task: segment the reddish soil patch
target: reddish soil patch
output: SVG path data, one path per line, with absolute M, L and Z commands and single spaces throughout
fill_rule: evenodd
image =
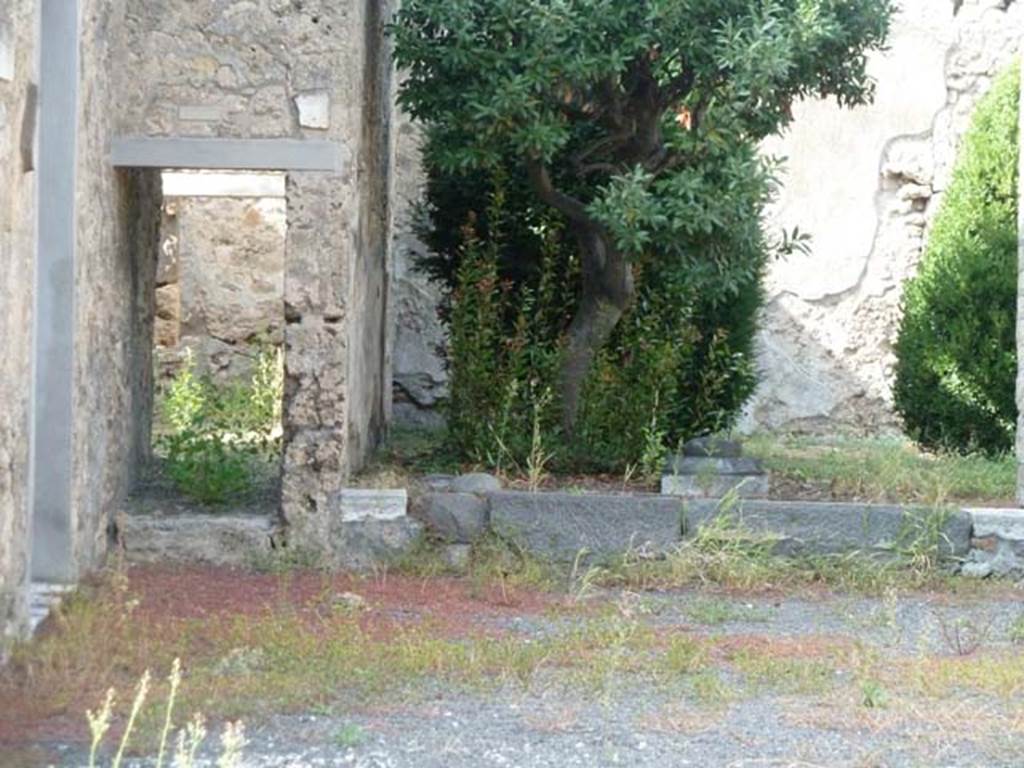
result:
M 763 657 L 779 659 L 822 659 L 850 653 L 854 648 L 854 643 L 850 638 L 839 635 L 809 635 L 786 637 L 752 634 L 743 634 L 717 638 L 712 647 L 716 657 L 727 661 L 742 653 L 751 652 Z
M 376 620 L 390 620 L 398 624 L 429 622 L 432 629 L 446 636 L 461 636 L 474 627 L 482 627 L 495 618 L 539 614 L 565 605 L 562 597 L 510 587 L 504 590 L 496 585 L 476 586 L 462 578 L 420 578 L 390 575 L 372 578 L 341 574 L 298 572 L 283 575 L 263 574 L 225 568 L 199 567 L 136 567 L 129 571 L 129 591 L 140 601 L 135 615 L 145 620 L 199 619 L 233 615 L 250 616 L 286 609 L 316 613 L 336 602 L 343 594 L 359 595 L 365 602 L 364 618 L 372 628 Z
M 280 576 L 226 568 L 153 566 L 130 568 L 125 575 L 93 582 L 83 590 L 95 600 L 101 618 L 94 631 L 103 636 L 103 627 L 121 627 L 125 604 L 131 604 L 130 626 L 141 630 L 90 639 L 102 650 L 103 642 L 121 644 L 119 657 L 133 658 L 123 645 L 145 647 L 145 637 L 178 638 L 187 629 L 216 646 L 217 634 L 236 617 L 269 617 L 290 611 L 307 620 L 309 628 L 327 627 L 326 617 L 337 618 L 353 594 L 362 598 L 363 606 L 346 614 L 356 619 L 369 638 L 389 639 L 397 629 L 423 627 L 435 636 L 452 638 L 506 633 L 501 618 L 538 614 L 566 607 L 565 598 L 516 588 L 474 584 L 466 580 L 450 578 L 418 578 L 390 575 L 372 578 L 315 572 L 291 572 Z M 76 669 L 77 659 L 36 659 L 29 650 L 25 660 L 0 671 L 0 765 L 5 765 L 3 755 L 39 755 L 41 765 L 46 744 L 86 741 L 85 709 L 97 706 L 107 685 L 116 684 L 124 699 L 142 669 L 109 669 L 95 675 Z M 37 664 L 51 670 L 58 665 L 62 688 L 59 702 L 38 689 Z M 41 629 L 41 636 L 55 637 L 64 629 L 52 619 Z M 144 659 L 137 663 L 148 667 L 154 660 Z

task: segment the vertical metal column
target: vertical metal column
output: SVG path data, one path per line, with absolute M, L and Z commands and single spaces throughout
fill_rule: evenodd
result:
M 1023 37 L 1019 53 L 1021 57 L 1020 62 L 1021 86 L 1019 102 L 1019 121 L 1018 144 L 1019 155 L 1018 174 L 1018 279 L 1016 324 L 1017 334 L 1017 376 L 1016 399 L 1018 414 L 1016 442 L 1017 468 L 1017 505 L 1024 507 L 1024 39 Z
M 75 308 L 74 294 L 76 229 L 75 205 L 76 141 L 78 117 L 79 43 L 78 0 L 42 0 L 39 63 L 39 122 L 37 180 L 38 233 L 35 266 L 31 454 L 30 478 L 32 519 L 31 577 L 34 581 L 65 582 L 72 579 L 72 518 L 71 514 L 72 414 Z

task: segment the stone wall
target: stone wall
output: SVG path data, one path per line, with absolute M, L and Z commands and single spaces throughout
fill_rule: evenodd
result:
M 329 499 L 373 447 L 385 424 L 389 396 L 383 385 L 388 361 L 384 339 L 389 215 L 387 173 L 390 166 L 390 61 L 383 47 L 382 25 L 391 5 L 374 0 L 338 4 L 327 0 L 264 0 L 257 2 L 168 3 L 163 0 L 134 0 L 126 17 L 123 70 L 129 72 L 120 103 L 123 133 L 151 136 L 328 139 L 342 147 L 342 168 L 337 173 L 289 172 L 286 185 L 287 219 L 284 297 L 286 371 L 284 412 L 285 442 L 282 509 L 296 542 L 316 547 L 323 541 L 330 514 Z
M 34 239 L 35 183 L 31 153 L 25 154 L 22 148 L 32 146 L 34 108 L 31 88 L 35 78 L 34 3 L 29 0 L 0 0 L 0 339 L 4 339 L 0 365 L 0 539 L 0 660 L 4 654 L 5 638 L 22 630 L 26 620 L 25 584 L 28 578 L 29 497 L 28 488 L 32 299 Z
M 76 182 L 75 354 L 73 404 L 73 453 L 71 503 L 72 545 L 70 575 L 80 575 L 97 566 L 106 553 L 112 512 L 131 487 L 144 457 L 148 455 L 152 389 L 153 287 L 159 242 L 160 182 L 157 171 L 117 171 L 110 165 L 107 149 L 118 128 L 115 108 L 96 109 L 96 105 L 116 105 L 119 100 L 124 1 L 81 0 L 80 71 Z
M 160 376 L 166 379 L 179 369 L 187 349 L 192 352 L 198 371 L 221 381 L 249 378 L 262 348 L 283 345 L 284 323 L 283 298 L 284 284 L 285 202 L 283 198 L 211 197 L 165 197 L 161 230 L 161 244 L 156 283 L 156 324 L 154 338 Z
M 415 268 L 416 258 L 425 253 L 426 248 L 415 234 L 415 222 L 425 180 L 420 158 L 420 129 L 403 114 L 396 117 L 397 150 L 394 177 L 395 237 L 393 246 L 392 309 L 394 409 L 394 423 L 418 426 L 437 426 L 443 421 L 437 406 L 446 393 L 447 375 L 440 350 L 445 345 L 445 331 L 437 315 L 437 308 L 441 300 L 440 289 Z
M 768 143 L 767 151 L 789 158 L 783 192 L 772 214 L 773 227 L 799 227 L 813 236 L 811 256 L 794 255 L 773 265 L 768 278 L 768 299 L 758 346 L 763 380 L 744 418 L 743 429 L 788 429 L 831 432 L 837 427 L 873 433 L 900 428 L 892 409 L 893 347 L 899 322 L 902 285 L 916 270 L 930 223 L 950 177 L 958 142 L 969 122 L 972 109 L 993 78 L 1011 62 L 1024 29 L 1024 5 L 996 0 L 966 0 L 954 18 L 953 3 L 942 0 L 906 0 L 895 22 L 890 51 L 874 59 L 871 70 L 879 82 L 875 104 L 850 111 L 830 103 L 810 102 L 796 106 L 794 126 L 782 139 Z
M 1024 5 L 996 0 L 966 0 L 955 17 L 952 0 L 905 0 L 895 21 L 889 51 L 874 58 L 871 69 L 879 84 L 874 105 L 843 111 L 833 103 L 807 102 L 795 106 L 795 123 L 783 138 L 766 143 L 766 152 L 788 158 L 781 198 L 771 211 L 771 230 L 797 227 L 813 236 L 812 253 L 806 257 L 795 255 L 772 265 L 757 353 L 763 381 L 742 419 L 741 430 L 853 431 L 878 434 L 900 429 L 892 407 L 893 352 L 903 282 L 916 272 L 927 230 L 949 178 L 959 139 L 967 127 L 972 109 L 997 72 L 1009 64 L 1024 33 Z M 411 269 L 415 254 L 422 249 L 405 220 L 396 245 L 395 290 L 396 338 L 394 356 L 396 419 L 421 423 L 438 419 L 431 409 L 444 392 L 444 369 L 435 350 L 444 338 L 436 319 L 437 291 Z M 416 197 L 422 181 L 417 161 L 416 130 L 402 122 L 396 178 L 400 200 Z

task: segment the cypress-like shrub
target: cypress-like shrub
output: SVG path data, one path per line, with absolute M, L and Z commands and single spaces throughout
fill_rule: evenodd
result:
M 903 318 L 896 347 L 897 362 L 894 402 L 909 435 L 925 447 L 966 452 L 1003 453 L 1012 447 L 1016 420 L 1015 389 L 1016 368 L 1017 222 L 1019 72 L 1016 66 L 999 77 L 979 104 L 960 151 L 952 179 L 935 220 L 917 276 L 907 283 L 903 299 Z

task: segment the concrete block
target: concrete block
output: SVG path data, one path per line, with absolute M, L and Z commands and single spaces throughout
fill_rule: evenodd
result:
M 423 496 L 417 506 L 418 513 L 430 530 L 440 536 L 445 542 L 468 544 L 472 543 L 487 531 L 489 522 L 488 505 L 484 499 L 477 495 L 466 493 L 428 493 Z
M 685 532 L 691 536 L 703 525 L 720 515 L 730 515 L 736 524 L 754 533 L 776 537 L 775 553 L 782 555 L 805 555 L 862 552 L 890 552 L 909 544 L 923 525 L 923 518 L 931 511 L 893 506 L 865 504 L 740 500 L 734 507 L 723 509 L 717 500 L 691 500 L 686 503 Z M 942 555 L 961 558 L 968 552 L 971 538 L 971 518 L 966 512 L 958 510 L 950 512 L 938 539 Z
M 198 563 L 221 566 L 245 567 L 251 564 L 254 557 L 269 554 L 279 533 L 276 520 L 268 516 L 176 514 L 163 516 L 121 515 L 118 522 L 118 536 L 127 560 L 133 563 Z
M 358 522 L 370 520 L 395 520 L 405 517 L 408 504 L 408 495 L 405 489 L 384 490 L 372 489 L 343 489 L 332 497 L 332 507 L 337 510 L 343 522 Z
M 571 560 L 583 549 L 599 558 L 621 554 L 632 548 L 645 548 L 654 552 L 665 551 L 679 543 L 682 530 L 682 505 L 679 500 L 666 497 L 626 495 L 580 495 L 561 493 L 500 492 L 488 495 L 492 529 L 501 535 L 512 537 L 530 551 L 550 559 Z
M 330 99 L 327 91 L 316 91 L 297 95 L 294 99 L 298 115 L 300 127 L 324 130 L 330 128 Z

